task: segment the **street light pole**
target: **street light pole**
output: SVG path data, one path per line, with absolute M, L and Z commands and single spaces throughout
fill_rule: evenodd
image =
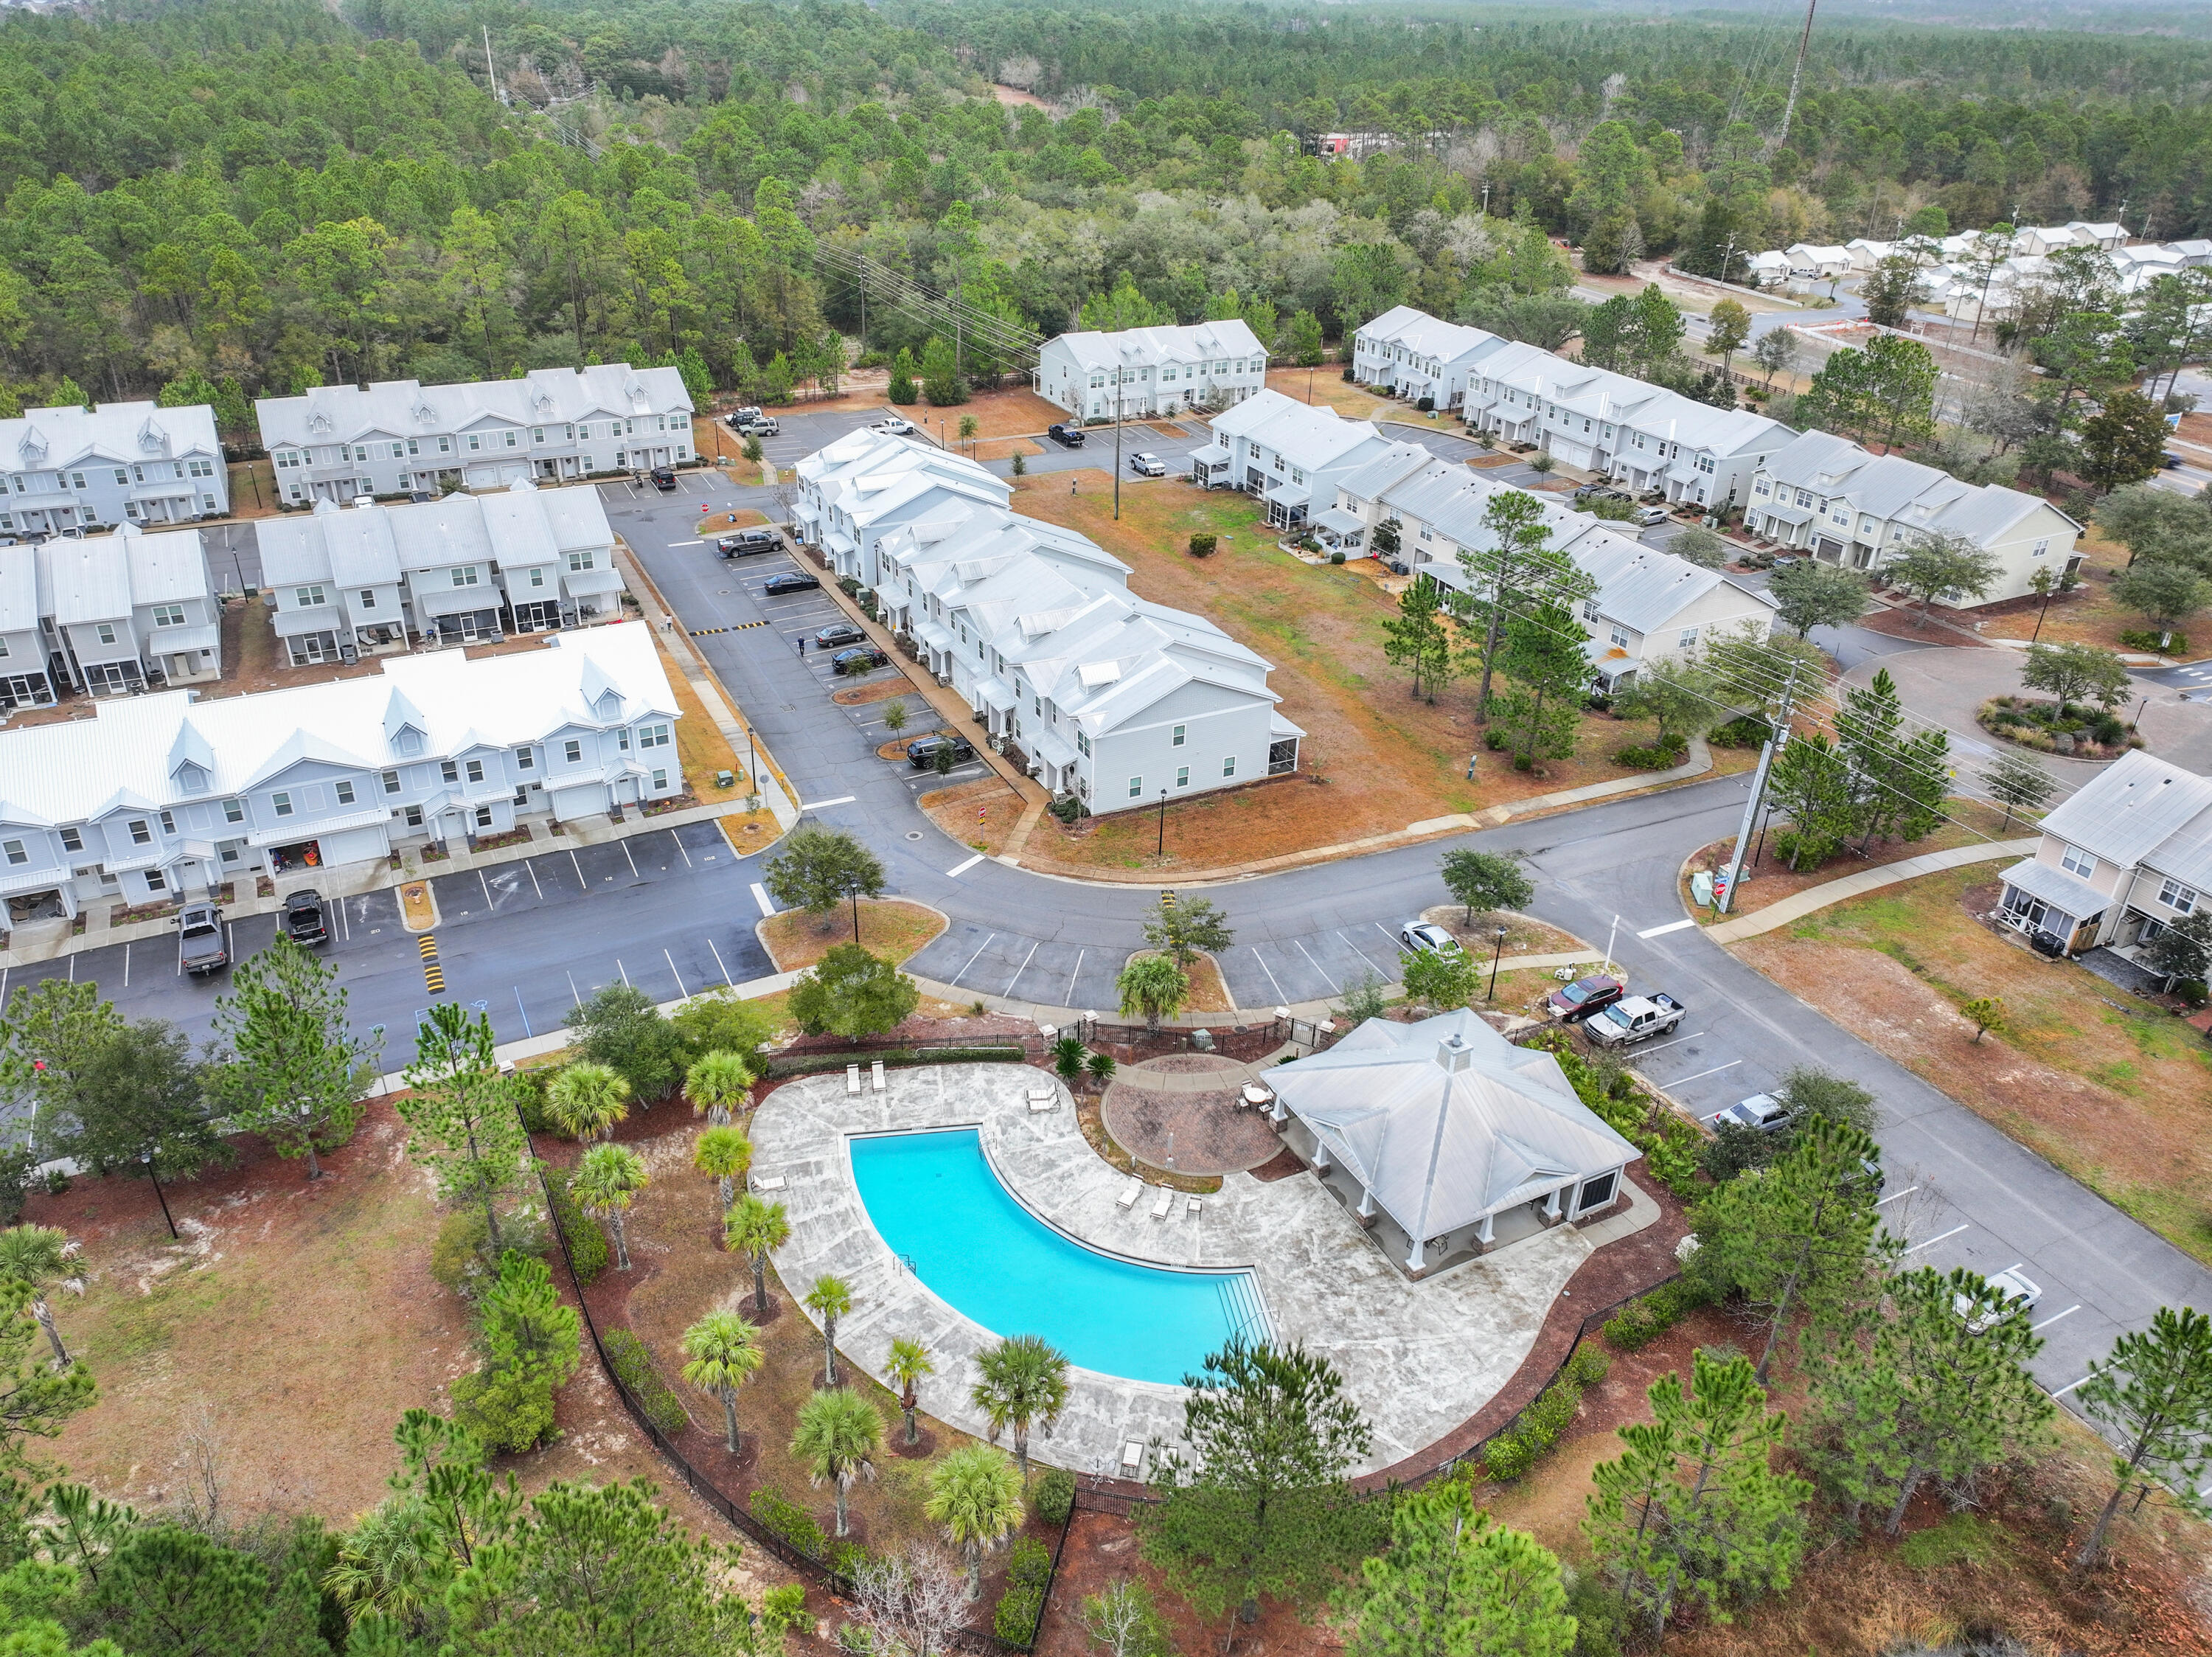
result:
M 167 1206 L 151 1150 L 143 1150 L 139 1158 L 147 1169 L 173 1240 L 179 1240 L 179 1233 L 172 1214 Z
M 859 888 L 858 884 L 848 884 L 848 897 L 850 900 L 855 944 L 860 942 L 860 929 L 857 910 L 857 898 Z
M 1121 505 L 1121 426 L 1124 413 L 1123 402 L 1122 376 L 1126 370 L 1117 366 L 1116 371 L 1116 406 L 1115 436 L 1114 490 L 1113 517 L 1118 522 Z
M 1156 856 L 1164 857 L 1164 809 L 1170 790 L 1163 787 L 1159 795 L 1159 815 L 1158 844 L 1156 849 Z
M 1486 999 L 1494 1002 L 1495 990 L 1503 945 L 1508 935 L 1508 928 L 1502 926 L 1496 929 L 1492 971 Z

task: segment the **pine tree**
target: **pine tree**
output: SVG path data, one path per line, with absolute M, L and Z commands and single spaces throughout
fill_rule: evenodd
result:
M 2111 1465 L 2115 1487 L 2076 1558 L 2076 1569 L 2088 1570 L 2102 1556 L 2112 1520 L 2131 1489 L 2141 1498 L 2155 1483 L 2163 1483 L 2182 1504 L 2201 1514 L 2206 1509 L 2202 1492 L 2212 1467 L 2212 1317 L 2189 1308 L 2160 1307 L 2147 1331 L 2124 1332 L 2080 1388 L 2081 1401 L 2089 1415 L 2112 1429 L 2119 1448 Z
M 1825 731 L 1791 736 L 1776 756 L 1770 777 L 1769 795 L 1775 808 L 1789 818 L 1793 826 L 1788 863 L 1793 873 L 1802 866 L 1816 866 L 1839 847 L 1855 820 L 1848 763 Z
M 1569 758 L 1573 752 L 1580 711 L 1577 699 L 1590 680 L 1590 667 L 1583 649 L 1589 635 L 1574 612 L 1560 603 L 1536 600 L 1527 612 L 1509 617 L 1504 626 L 1498 665 L 1515 687 L 1498 704 L 1515 765 L 1522 769 L 1539 759 Z
M 1444 1654 L 1513 1654 L 1513 1657 L 1565 1657 L 1575 1648 L 1577 1620 L 1568 1613 L 1558 1558 L 1525 1533 L 1498 1526 L 1475 1508 L 1467 1484 L 1442 1481 L 1401 1497 L 1391 1509 L 1391 1540 L 1388 1551 L 1363 1562 L 1359 1582 L 1337 1596 L 1350 1630 L 1345 1648 L 1350 1657 L 1441 1657 Z
M 1551 543 L 1551 529 L 1544 521 L 1542 503 L 1526 491 L 1507 489 L 1492 497 L 1482 521 L 1489 545 L 1462 550 L 1458 558 L 1469 581 L 1463 612 L 1480 616 L 1484 636 L 1480 649 L 1481 681 L 1477 700 L 1476 723 L 1488 723 L 1497 660 L 1504 626 L 1508 618 L 1528 611 L 1534 602 L 1546 601 L 1571 607 L 1595 593 L 1595 582 Z
M 915 403 L 919 396 L 915 381 L 915 366 L 909 349 L 902 346 L 894 359 L 890 374 L 886 394 L 887 399 L 895 405 L 906 406 Z
M 238 1125 L 266 1136 L 281 1156 L 307 1158 L 310 1180 L 322 1177 L 317 1153 L 348 1142 L 361 1115 L 362 1094 L 374 1073 L 371 1046 L 353 1037 L 346 1019 L 347 992 L 336 984 L 336 970 L 280 934 L 272 943 L 234 969 L 232 994 L 216 999 L 216 1041 L 222 1054 L 213 1075 L 213 1090 L 226 1100 Z
M 1449 637 L 1440 619 L 1441 603 L 1436 582 L 1425 576 L 1413 581 L 1400 595 L 1398 616 L 1382 621 L 1385 639 L 1382 652 L 1387 661 L 1411 672 L 1411 696 L 1420 698 L 1425 684 L 1428 702 L 1434 703 L 1437 691 L 1452 673 L 1452 663 Z
M 409 1128 L 408 1154 L 432 1172 L 442 1199 L 478 1202 L 484 1214 L 489 1248 L 495 1259 L 502 1246 L 494 1201 L 519 1177 L 528 1148 L 514 1083 L 500 1074 L 489 1020 L 450 1001 L 434 1003 L 418 1028 L 416 1062 L 404 1075 L 410 1093 L 396 1102 L 396 1109 Z

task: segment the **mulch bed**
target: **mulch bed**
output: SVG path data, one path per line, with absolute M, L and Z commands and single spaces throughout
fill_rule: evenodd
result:
M 1254 1178 L 1266 1183 L 1273 1183 L 1305 1171 L 1306 1166 L 1289 1147 L 1284 1146 L 1279 1149 L 1275 1156 L 1267 1163 L 1247 1170 Z

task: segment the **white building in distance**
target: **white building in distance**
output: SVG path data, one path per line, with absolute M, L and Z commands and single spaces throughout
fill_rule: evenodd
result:
M 228 472 L 210 406 L 204 405 L 164 408 L 142 401 L 32 409 L 18 418 L 0 421 L 0 533 L 33 536 L 108 524 L 166 525 L 224 515 L 229 512 Z
M 1234 318 L 1189 325 L 1140 328 L 1111 332 L 1088 331 L 1060 334 L 1042 346 L 1032 381 L 1038 393 L 1083 422 L 1146 418 L 1191 410 L 1224 407 L 1240 402 L 1264 387 L 1267 353 L 1245 321 Z

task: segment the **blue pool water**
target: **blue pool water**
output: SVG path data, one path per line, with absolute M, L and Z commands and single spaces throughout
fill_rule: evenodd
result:
M 977 1130 L 969 1129 L 854 1138 L 849 1145 L 856 1183 L 870 1218 L 892 1251 L 910 1259 L 921 1282 L 950 1305 L 995 1335 L 1036 1334 L 1049 1341 L 1078 1366 L 1131 1380 L 1177 1385 L 1259 1307 L 1249 1274 L 1189 1272 L 1154 1268 L 1112 1258 L 1077 1244 L 1038 1220 L 1004 1188 L 983 1156 Z

